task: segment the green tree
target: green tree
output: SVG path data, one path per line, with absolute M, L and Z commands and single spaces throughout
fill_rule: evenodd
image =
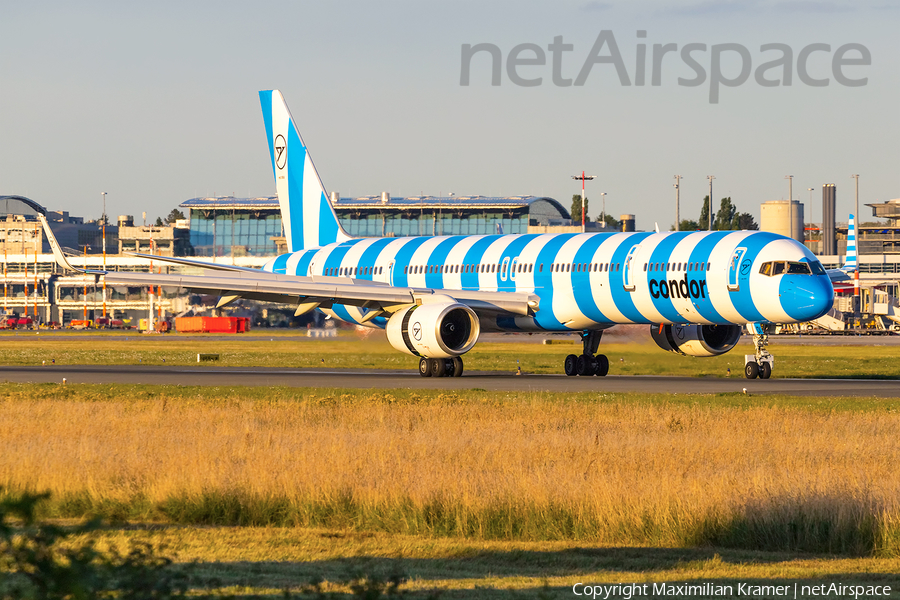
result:
M 735 214 L 731 229 L 736 230 L 758 230 L 759 227 L 752 215 L 748 213 Z
M 166 225 L 165 224 L 162 219 L 161 217 L 157 217 L 156 221 L 154 225 L 154 226 L 158 227 L 162 227 Z
M 736 228 L 733 226 L 734 220 L 737 215 L 736 207 L 733 204 L 730 197 L 721 198 L 720 207 L 716 214 L 714 222 L 714 230 L 731 230 Z
M 709 230 L 710 199 L 708 195 L 704 197 L 703 205 L 701 209 L 700 216 L 698 220 L 699 230 Z
M 166 218 L 166 222 L 171 225 L 175 223 L 175 221 L 181 219 L 185 219 L 185 216 L 183 212 L 176 208 L 169 213 L 169 214 Z
M 602 220 L 598 215 L 598 222 L 604 222 L 606 228 L 611 228 L 616 230 L 620 229 L 620 222 L 609 214 L 606 214 Z
M 573 223 L 581 223 L 582 217 L 582 203 L 580 194 L 574 194 L 572 198 L 572 207 L 570 213 Z M 589 206 L 589 201 L 586 196 L 584 200 L 585 215 L 587 215 L 587 209 Z
M 682 219 L 679 226 L 679 231 L 696 231 L 701 230 L 701 228 L 697 221 L 694 220 Z M 674 231 L 674 226 L 669 230 Z

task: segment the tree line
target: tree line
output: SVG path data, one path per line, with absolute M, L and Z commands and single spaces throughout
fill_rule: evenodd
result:
M 738 212 L 737 208 L 732 202 L 731 197 L 726 197 L 721 199 L 719 208 L 714 215 L 712 230 L 758 230 L 759 227 L 751 213 Z M 679 231 L 704 231 L 709 229 L 710 203 L 710 198 L 708 194 L 704 199 L 699 218 L 698 220 L 681 219 L 679 226 Z
M 739 212 L 729 196 L 721 199 L 719 208 L 714 215 L 713 230 L 758 230 L 759 227 L 751 213 Z M 709 215 L 710 207 L 709 194 L 704 199 L 700 215 L 698 220 L 682 219 L 679 225 L 679 231 L 704 231 L 709 229 Z M 581 223 L 582 205 L 581 194 L 573 194 L 570 214 L 573 224 Z M 606 227 L 618 229 L 621 223 L 606 213 L 605 218 Z M 585 197 L 584 202 L 585 211 L 589 206 L 589 200 Z M 597 222 L 601 222 L 601 216 L 597 216 Z M 669 230 L 675 230 L 674 226 Z

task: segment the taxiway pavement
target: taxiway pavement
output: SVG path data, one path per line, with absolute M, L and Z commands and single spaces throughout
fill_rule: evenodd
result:
M 91 383 L 193 385 L 208 386 L 277 386 L 331 388 L 416 389 L 477 389 L 507 391 L 596 392 L 691 393 L 727 393 L 780 394 L 839 397 L 844 396 L 900 397 L 900 380 L 856 379 L 790 379 L 748 380 L 741 377 L 723 378 L 703 377 L 638 376 L 576 377 L 548 374 L 535 375 L 492 372 L 470 372 L 459 378 L 423 378 L 413 371 L 378 370 L 309 369 L 167 366 L 145 365 L 128 366 L 80 365 L 70 366 L 55 365 L 51 366 L 0 366 L 0 381 L 47 383 Z

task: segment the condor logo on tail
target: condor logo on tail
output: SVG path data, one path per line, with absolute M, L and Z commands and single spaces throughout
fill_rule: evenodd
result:
M 706 299 L 706 291 L 707 281 L 703 279 L 689 281 L 686 273 L 683 279 L 662 280 L 652 279 L 649 282 L 649 289 L 653 298 L 692 298 L 696 299 L 701 298 Z

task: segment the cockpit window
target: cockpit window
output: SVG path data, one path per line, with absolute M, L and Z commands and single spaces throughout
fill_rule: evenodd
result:
M 813 274 L 818 275 L 826 275 L 826 271 L 822 265 L 819 261 L 812 261 L 809 263 L 812 270 Z
M 784 274 L 811 274 L 811 272 L 820 275 L 825 274 L 825 270 L 818 261 L 810 263 L 788 261 L 775 261 L 762 264 L 760 270 L 761 275 L 774 276 Z

